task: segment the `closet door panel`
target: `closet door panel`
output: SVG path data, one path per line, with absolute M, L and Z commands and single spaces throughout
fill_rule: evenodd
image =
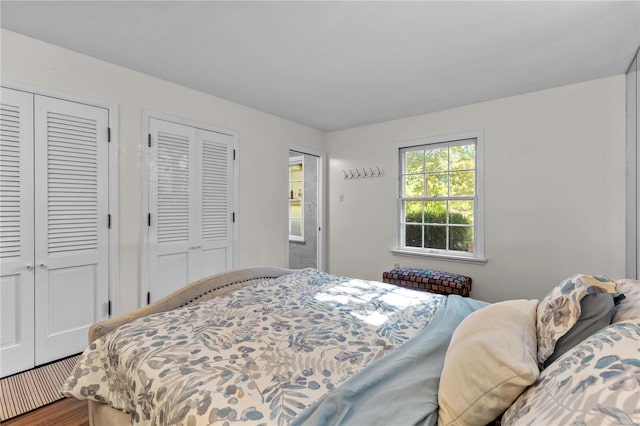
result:
M 108 317 L 108 171 L 108 110 L 101 108 L 35 95 L 35 212 L 36 329 L 35 350 L 36 364 L 41 364 L 84 350 L 89 325 Z
M 223 248 L 216 248 L 202 249 L 199 254 L 199 275 L 197 278 L 190 280 L 193 281 L 214 274 L 222 272 L 228 269 L 226 266 L 229 260 L 229 256 L 227 256 L 227 247 Z
M 197 174 L 195 161 L 196 155 L 196 133 L 194 128 L 151 118 L 150 125 L 152 144 L 149 150 L 149 202 L 151 217 L 149 232 L 149 284 L 150 300 L 155 301 L 186 285 L 194 274 L 193 269 L 198 266 L 195 259 L 197 248 L 195 242 L 198 228 L 193 219 L 197 214 L 196 194 L 194 190 Z
M 156 271 L 154 284 L 150 291 L 153 296 L 152 300 L 156 300 L 167 295 L 189 283 L 189 272 L 192 267 L 190 267 L 190 260 L 193 261 L 194 254 L 192 250 L 184 250 L 186 251 L 163 254 L 158 254 L 156 258 Z
M 34 367 L 34 270 L 34 237 L 33 222 L 34 218 L 33 175 L 33 95 L 25 92 L 2 88 L 0 110 L 0 323 L 0 376 L 5 376 Z
M 199 129 L 197 134 L 199 154 L 199 173 L 201 185 L 198 189 L 201 210 L 199 239 L 197 245 L 199 249 L 199 266 L 196 270 L 199 275 L 192 277 L 192 281 L 216 273 L 232 268 L 232 214 L 231 207 L 233 203 L 233 137 L 223 134 Z

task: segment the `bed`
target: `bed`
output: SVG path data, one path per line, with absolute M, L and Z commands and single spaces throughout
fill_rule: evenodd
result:
M 395 424 L 486 424 L 498 419 L 504 424 L 640 424 L 640 314 L 638 306 L 640 283 L 630 280 L 615 282 L 603 277 L 576 275 L 555 286 L 543 300 L 516 300 L 491 304 L 470 298 L 437 295 L 382 283 L 337 276 L 311 269 L 252 268 L 222 273 L 200 280 L 161 300 L 133 312 L 90 327 L 89 346 L 61 390 L 64 395 L 88 400 L 91 425 L 310 424 Z M 627 298 L 615 306 L 622 288 Z

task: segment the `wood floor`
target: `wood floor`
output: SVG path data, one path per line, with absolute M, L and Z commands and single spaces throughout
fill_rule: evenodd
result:
M 13 426 L 89 426 L 88 407 L 88 402 L 72 398 L 64 398 L 61 400 L 3 422 L 2 425 Z

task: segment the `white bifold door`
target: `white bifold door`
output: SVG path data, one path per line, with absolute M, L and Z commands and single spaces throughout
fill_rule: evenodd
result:
M 34 264 L 34 216 L 33 141 L 33 94 L 2 88 L 0 99 L 0 307 L 1 323 L 0 348 L 0 376 L 4 376 L 34 367 L 34 290 L 35 275 Z
M 108 318 L 109 269 L 108 208 L 108 109 L 2 88 L 0 139 L 0 195 L 0 306 L 2 318 L 2 334 L 0 338 L 0 375 L 5 376 L 82 351 L 86 347 L 88 327 L 93 323 Z
M 149 215 L 148 219 L 149 235 L 149 280 L 147 302 L 155 301 L 192 282 L 212 274 L 232 268 L 233 224 L 233 162 L 234 136 L 157 119 L 150 117 L 149 177 Z

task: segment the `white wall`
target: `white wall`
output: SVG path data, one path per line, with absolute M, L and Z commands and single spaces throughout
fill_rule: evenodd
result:
M 86 96 L 117 104 L 119 108 L 119 174 L 120 196 L 119 213 L 120 313 L 136 308 L 138 303 L 139 251 L 141 214 L 140 183 L 142 109 L 168 114 L 239 132 L 239 208 L 236 216 L 239 234 L 235 267 L 269 265 L 286 267 L 288 241 L 286 192 L 287 184 L 288 146 L 294 144 L 307 146 L 320 151 L 325 151 L 324 133 L 296 123 L 140 73 L 2 29 L 1 34 L 1 64 L 2 80 L 55 91 L 72 96 Z
M 329 267 L 331 272 L 356 277 L 381 280 L 381 274 L 397 263 L 406 266 L 429 268 L 465 274 L 473 278 L 472 297 L 492 301 L 514 298 L 541 298 L 554 284 L 575 273 L 603 274 L 622 278 L 625 273 L 625 77 L 621 75 L 533 93 L 490 101 L 449 110 L 326 134 L 329 157 Z M 396 244 L 394 217 L 397 179 L 394 175 L 394 144 L 400 141 L 431 136 L 463 132 L 478 129 L 485 130 L 485 253 L 488 261 L 485 265 L 395 256 L 390 251 Z M 377 166 L 385 171 L 383 178 L 344 180 L 342 170 Z
M 143 108 L 239 131 L 239 234 L 236 267 L 259 265 L 286 266 L 287 235 L 286 222 L 286 177 L 288 144 L 296 144 L 329 151 L 329 269 L 334 273 L 381 280 L 381 273 L 397 263 L 463 273 L 474 278 L 473 296 L 490 301 L 524 297 L 542 297 L 550 287 L 563 278 L 577 272 L 606 274 L 621 278 L 625 272 L 625 76 L 619 76 L 327 134 L 322 132 L 187 88 L 7 31 L 1 31 L 1 78 L 75 96 L 87 96 L 119 104 L 120 262 L 120 312 L 132 309 L 137 305 L 141 202 L 140 198 L 141 116 Z M 390 253 L 395 244 L 394 216 L 396 187 L 393 146 L 397 141 L 473 130 L 485 129 L 486 185 L 486 265 L 397 257 Z M 342 169 L 378 166 L 386 172 L 383 178 L 343 180 Z

